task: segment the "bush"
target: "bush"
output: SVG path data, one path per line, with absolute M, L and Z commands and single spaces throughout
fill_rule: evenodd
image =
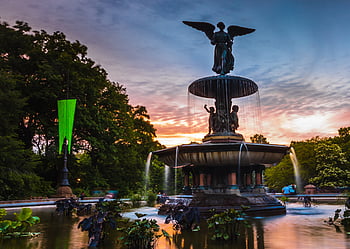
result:
M 156 193 L 148 192 L 147 195 L 147 206 L 153 207 L 157 198 L 157 194 Z
M 133 208 L 137 208 L 141 206 L 141 204 L 142 196 L 139 194 L 134 194 L 130 197 L 131 203 L 132 201 L 132 206 Z

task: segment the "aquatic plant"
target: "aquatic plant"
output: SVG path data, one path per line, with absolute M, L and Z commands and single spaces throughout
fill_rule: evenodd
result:
M 29 236 L 31 237 L 36 236 L 40 233 L 36 233 L 27 231 L 29 227 L 30 227 L 40 222 L 40 218 L 36 216 L 32 216 L 32 210 L 29 208 L 22 208 L 20 212 L 18 213 L 13 213 L 16 218 L 15 220 L 6 220 L 2 218 L 7 215 L 7 213 L 5 209 L 0 209 L 0 237 L 4 238 L 23 237 Z
M 278 197 L 278 198 L 285 207 L 286 205 L 286 204 L 289 200 L 290 199 L 286 196 L 280 196 L 282 197 Z
M 242 207 L 242 210 L 228 209 L 223 212 L 214 214 L 209 218 L 207 220 L 208 225 L 208 229 L 212 232 L 211 240 L 223 240 L 236 239 L 240 234 L 239 232 L 242 226 L 246 227 L 250 226 L 246 220 L 244 210 L 248 209 L 248 207 Z M 213 209 L 212 212 L 216 212 Z
M 89 240 L 88 244 L 90 247 L 97 246 L 101 243 L 105 236 L 108 236 L 110 231 L 117 229 L 117 221 L 121 216 L 121 212 L 126 208 L 127 204 L 119 200 L 109 201 L 105 201 L 102 197 L 95 206 L 95 211 L 93 215 L 89 217 L 84 219 L 78 224 L 78 228 L 82 231 L 88 231 Z
M 350 231 L 350 210 L 345 210 L 343 215 L 343 219 L 341 220 L 341 224 L 345 227 Z
M 96 210 L 109 213 L 109 216 L 118 217 L 120 217 L 121 212 L 128 208 L 129 206 L 128 204 L 120 200 L 106 201 L 105 202 L 103 198 L 101 198 L 97 204 L 96 202 L 95 208 Z
M 343 216 L 341 213 L 341 209 L 337 209 L 335 212 L 335 213 L 334 217 L 329 217 L 328 221 L 323 221 L 330 225 L 333 225 L 335 228 L 337 232 L 342 232 L 340 226 L 342 225 L 346 234 L 349 235 L 350 235 L 350 210 L 348 209 L 347 209 L 343 212 Z
M 189 207 L 185 205 L 181 202 L 174 206 L 169 206 L 169 208 L 166 213 L 167 215 L 165 222 L 165 224 L 170 224 L 168 223 L 173 222 L 173 229 L 176 230 L 186 230 L 199 231 L 200 229 L 199 222 L 200 224 L 200 218 L 199 211 L 197 207 Z
M 170 236 L 163 228 L 160 232 L 160 228 L 156 220 L 152 219 L 145 219 L 147 218 L 140 219 L 142 217 L 146 215 L 144 214 L 134 213 L 139 219 L 137 219 L 128 223 L 125 227 L 119 228 L 117 229 L 125 235 L 119 238 L 123 243 L 124 246 L 129 249 L 154 249 L 158 240 L 161 236 L 165 236 L 166 238 L 170 238 Z

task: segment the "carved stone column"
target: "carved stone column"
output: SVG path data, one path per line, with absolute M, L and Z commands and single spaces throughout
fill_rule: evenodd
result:
M 199 188 L 201 189 L 205 189 L 205 175 L 202 171 L 199 175 Z
M 230 193 L 239 195 L 240 193 L 239 188 L 237 184 L 237 172 L 233 171 L 228 173 L 228 181 L 227 192 Z
M 188 187 L 189 185 L 189 172 L 184 172 L 184 187 Z
M 263 171 L 265 168 L 265 166 L 263 165 L 257 165 L 255 168 L 255 192 L 259 192 L 260 193 L 265 192 L 264 186 L 263 185 L 263 181 L 262 177 Z
M 248 188 L 252 183 L 252 172 L 247 172 L 246 175 L 246 184 Z

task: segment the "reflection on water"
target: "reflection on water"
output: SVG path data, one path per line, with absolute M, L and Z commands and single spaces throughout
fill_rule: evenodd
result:
M 249 227 L 241 227 L 240 232 L 240 236 L 235 241 L 235 239 L 228 241 L 215 241 L 211 240 L 211 235 L 206 227 L 207 226 L 202 226 L 201 232 L 192 232 L 186 231 L 182 233 L 178 233 L 173 235 L 174 244 L 177 246 L 172 248 L 183 249 L 230 249 L 234 248 L 241 249 L 264 249 L 264 236 L 262 220 L 256 219 L 252 219 Z
M 324 221 L 333 216 L 336 209 L 340 208 L 344 210 L 342 206 L 326 205 L 322 205 L 315 207 L 305 208 L 300 204 L 287 204 L 287 215 L 264 218 L 252 218 L 250 221 L 252 227 L 244 227 L 240 230 L 241 235 L 236 241 L 222 242 L 212 241 L 208 232 L 203 224 L 200 232 L 192 232 L 186 231 L 182 233 L 173 231 L 171 224 L 164 224 L 165 216 L 158 216 L 156 208 L 143 208 L 136 211 L 147 214 L 147 217 L 157 220 L 161 227 L 174 236 L 170 245 L 165 239 L 160 239 L 156 249 L 272 249 L 330 249 L 350 249 L 350 239 L 344 231 L 337 232 L 334 226 L 327 225 Z M 9 240 L 0 240 L 0 248 L 13 249 L 87 249 L 88 237 L 86 232 L 82 232 L 76 227 L 82 218 L 59 217 L 54 215 L 54 207 L 41 207 L 39 208 L 33 208 L 33 215 L 38 215 L 41 219 L 41 223 L 34 227 L 33 231 L 41 231 L 39 237 L 31 239 L 26 238 Z M 116 235 L 111 238 L 98 248 L 105 249 L 119 249 L 121 245 L 117 244 Z M 136 218 L 133 212 L 124 213 L 124 216 L 130 218 Z M 16 210 L 8 210 L 9 213 Z

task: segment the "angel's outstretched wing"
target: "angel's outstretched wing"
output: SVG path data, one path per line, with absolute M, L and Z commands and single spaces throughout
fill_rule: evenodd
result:
M 234 36 L 238 36 L 245 35 L 251 33 L 255 31 L 255 29 L 248 28 L 232 25 L 228 27 L 227 30 L 232 40 Z
M 215 26 L 209 23 L 205 22 L 199 22 L 183 21 L 183 23 L 194 28 L 203 32 L 205 32 L 206 36 L 210 39 L 212 39 L 214 33 L 215 27 Z

